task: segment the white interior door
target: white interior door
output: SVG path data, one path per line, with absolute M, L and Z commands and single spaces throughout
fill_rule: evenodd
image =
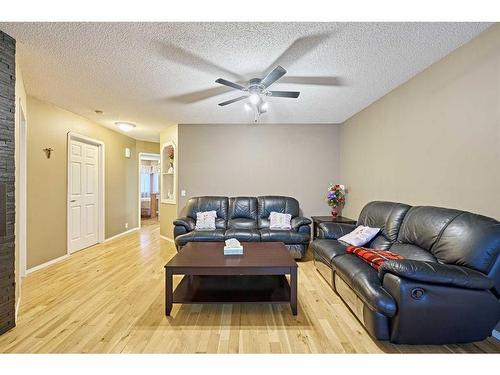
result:
M 71 139 L 70 145 L 69 191 L 69 215 L 68 219 L 69 231 L 69 252 L 71 253 L 98 243 L 99 239 L 98 228 L 98 187 L 99 169 L 98 146 Z

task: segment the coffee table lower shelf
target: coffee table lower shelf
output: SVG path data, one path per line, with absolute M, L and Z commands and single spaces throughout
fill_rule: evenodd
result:
M 283 242 L 266 242 L 262 243 L 252 242 L 245 243 L 245 254 L 241 256 L 224 256 L 223 249 L 223 243 L 211 242 L 190 242 L 165 265 L 165 315 L 170 316 L 174 303 L 190 303 L 194 304 L 213 303 L 225 304 L 254 303 L 289 303 L 293 315 L 297 315 L 297 276 L 298 266 Z M 175 275 L 182 275 L 182 279 L 175 289 L 173 280 Z
M 190 303 L 194 304 L 215 303 L 290 303 L 290 286 L 285 275 L 237 275 L 233 276 L 191 275 L 185 275 L 182 280 L 173 292 L 173 303 Z

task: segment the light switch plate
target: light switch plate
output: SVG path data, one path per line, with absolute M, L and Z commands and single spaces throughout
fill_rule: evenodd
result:
M 181 190 L 181 196 L 184 197 L 186 196 L 186 190 Z
M 130 148 L 125 148 L 125 156 L 126 158 L 130 158 L 131 156 L 131 152 Z

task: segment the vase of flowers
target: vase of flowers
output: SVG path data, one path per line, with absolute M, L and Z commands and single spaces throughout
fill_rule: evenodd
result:
M 174 149 L 172 146 L 168 151 L 168 157 L 169 159 L 170 165 L 173 169 L 174 161 Z
M 345 202 L 345 186 L 340 184 L 332 184 L 329 188 L 327 195 L 327 202 L 331 209 L 331 213 L 333 217 L 339 216 L 342 208 Z

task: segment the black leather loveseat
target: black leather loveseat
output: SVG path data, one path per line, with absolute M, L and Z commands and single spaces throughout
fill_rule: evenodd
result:
M 388 260 L 377 271 L 354 254 L 346 254 L 345 246 L 335 240 L 356 227 L 352 225 L 325 223 L 320 224 L 320 237 L 312 243 L 315 265 L 373 337 L 397 343 L 420 344 L 435 344 L 469 342 L 482 340 L 489 336 L 500 318 L 500 223 L 494 219 L 471 213 L 452 209 L 424 206 L 411 207 L 405 204 L 388 202 L 371 202 L 365 206 L 360 214 L 357 224 L 382 228 L 380 233 L 365 247 L 390 250 L 403 256 L 405 260 Z
M 299 216 L 299 204 L 297 200 L 291 197 L 279 196 L 241 197 L 230 197 L 207 196 L 190 198 L 186 207 L 186 217 L 178 218 L 173 222 L 175 243 L 178 250 L 187 243 L 193 241 L 224 241 L 230 238 L 235 238 L 242 242 L 255 241 L 278 242 L 284 242 L 292 255 L 296 259 L 301 259 L 305 254 L 310 238 L 310 225 L 311 221 L 307 218 Z M 195 230 L 196 214 L 199 212 L 215 210 L 217 214 L 215 230 Z M 291 230 L 277 230 L 269 228 L 269 216 L 272 211 L 292 215 Z

